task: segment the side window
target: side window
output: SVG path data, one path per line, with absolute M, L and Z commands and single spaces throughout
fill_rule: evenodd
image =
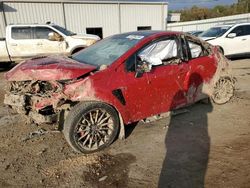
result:
M 241 25 L 243 26 L 239 26 L 233 29 L 230 33 L 236 33 L 237 38 L 238 37 L 241 36 L 250 35 L 250 25 Z
M 180 40 L 180 44 L 179 46 L 181 59 L 188 61 L 189 57 L 189 47 L 184 35 L 181 35 Z
M 165 65 L 173 63 L 179 63 L 180 57 L 179 59 L 178 50 L 177 39 L 173 38 L 168 38 L 168 39 L 157 41 L 149 44 L 145 46 L 128 58 L 126 62 L 125 63 L 125 67 L 128 72 L 134 72 L 135 70 L 136 64 L 140 64 L 142 62 L 147 62 L 148 65 L 150 69 L 154 66 L 161 65 Z
M 125 63 L 125 67 L 128 72 L 135 72 L 135 70 L 137 54 L 134 54 L 128 58 Z
M 229 33 L 236 33 L 237 38 L 238 36 L 242 36 L 243 34 L 243 27 L 241 26 L 239 26 L 235 28 Z
M 250 25 L 246 25 L 244 26 L 245 28 L 245 35 L 250 35 Z
M 160 41 L 159 41 L 152 44 L 143 49 L 139 54 L 139 57 L 143 60 L 145 60 L 149 62 L 153 62 L 152 65 L 152 66 L 156 65 L 160 65 L 164 63 L 162 62 L 166 62 L 169 61 L 178 57 L 177 48 L 177 43 L 175 39 L 168 39 Z
M 47 27 L 35 27 L 34 30 L 34 38 L 37 39 L 49 39 L 49 33 L 54 32 L 54 33 L 56 32 L 51 29 Z
M 32 28 L 30 27 L 12 27 L 11 35 L 12 39 L 19 40 L 29 39 L 33 39 L 32 34 Z
M 188 44 L 190 49 L 191 57 L 192 59 L 197 58 L 203 56 L 203 49 L 201 45 L 189 40 L 188 39 Z

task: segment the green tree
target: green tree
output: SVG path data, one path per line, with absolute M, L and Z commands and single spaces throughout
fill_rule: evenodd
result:
M 237 3 L 230 6 L 226 5 L 225 6 L 221 5 L 215 6 L 215 7 L 210 9 L 202 7 L 194 6 L 189 9 L 185 9 L 180 11 L 171 11 L 173 12 L 177 12 L 181 13 L 181 21 L 187 21 L 200 20 L 204 19 L 220 17 L 225 16 L 233 15 L 237 14 L 250 13 L 250 0 L 238 0 L 238 2 Z

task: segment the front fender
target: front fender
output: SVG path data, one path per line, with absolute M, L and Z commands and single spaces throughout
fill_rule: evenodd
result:
M 64 90 L 64 94 L 68 100 L 77 102 L 88 101 L 98 101 L 106 103 L 114 107 L 120 115 L 124 123 L 128 123 L 129 115 L 128 111 L 127 110 L 126 105 L 122 104 L 120 100 L 114 95 L 110 89 L 110 88 L 99 87 L 94 85 L 93 81 L 88 77 L 87 78 L 80 80 L 77 81 L 71 84 L 66 85 Z

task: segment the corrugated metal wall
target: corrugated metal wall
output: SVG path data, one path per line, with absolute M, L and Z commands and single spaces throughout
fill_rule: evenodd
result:
M 3 8 L 3 4 L 0 0 L 0 37 L 1 39 L 4 35 L 5 37 L 5 28 L 4 15 Z
M 162 22 L 161 21 L 163 16 L 162 9 L 162 5 L 153 5 L 155 6 L 149 5 L 143 5 L 125 4 L 121 4 L 121 32 L 133 31 L 138 29 L 136 28 L 139 26 L 151 26 L 152 30 L 158 30 L 165 29 Z
M 5 26 L 3 16 L 1 12 L 0 13 L 0 38 L 4 37 L 5 35 Z
M 5 2 L 4 5 L 4 11 L 6 16 L 6 20 L 8 24 L 15 23 L 13 24 L 22 23 L 46 23 L 47 21 L 51 21 L 59 24 L 60 25 L 64 25 L 63 14 L 62 4 L 60 3 L 15 3 Z
M 89 27 L 102 27 L 103 29 L 103 36 L 105 37 L 114 34 L 119 33 L 119 12 L 118 5 L 116 4 L 67 4 L 69 3 L 65 4 L 65 14 L 66 18 L 67 28 L 77 33 L 86 33 L 86 28 Z
M 196 21 L 184 22 L 177 23 L 167 24 L 167 30 L 178 31 L 185 31 L 183 32 L 192 31 L 201 30 L 203 31 L 208 29 L 216 25 L 221 24 L 231 23 L 242 22 L 250 22 L 250 14 L 239 14 L 241 15 L 236 15 L 224 17 L 209 19 Z
M 16 24 L 45 23 L 49 21 L 65 27 L 77 33 L 86 33 L 86 28 L 90 28 L 101 27 L 103 30 L 103 37 L 105 37 L 122 32 L 133 31 L 137 30 L 137 26 L 151 26 L 153 29 L 158 30 L 165 29 L 165 20 L 167 16 L 167 4 L 158 3 L 128 3 L 108 2 L 106 3 L 76 2 L 47 2 L 35 1 L 25 2 L 25 0 L 20 2 L 10 1 L 3 1 L 4 7 L 3 7 L 7 24 Z M 4 36 L 5 29 L 1 13 L 0 16 L 0 37 Z

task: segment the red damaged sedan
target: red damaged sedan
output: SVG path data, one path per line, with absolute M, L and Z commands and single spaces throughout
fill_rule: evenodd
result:
M 109 37 L 85 49 L 70 57 L 56 56 L 38 57 L 25 61 L 6 73 L 5 77 L 9 84 L 4 103 L 10 106 L 18 112 L 24 114 L 37 123 L 58 123 L 70 146 L 77 152 L 88 153 L 100 150 L 110 145 L 118 135 L 122 139 L 124 135 L 124 125 L 141 120 L 164 117 L 166 112 L 189 105 L 205 98 L 211 98 L 215 103 L 222 104 L 228 102 L 233 95 L 234 89 L 234 82 L 229 71 L 227 59 L 214 47 L 207 43 L 187 34 L 176 32 L 152 31 L 143 31 L 120 34 Z

